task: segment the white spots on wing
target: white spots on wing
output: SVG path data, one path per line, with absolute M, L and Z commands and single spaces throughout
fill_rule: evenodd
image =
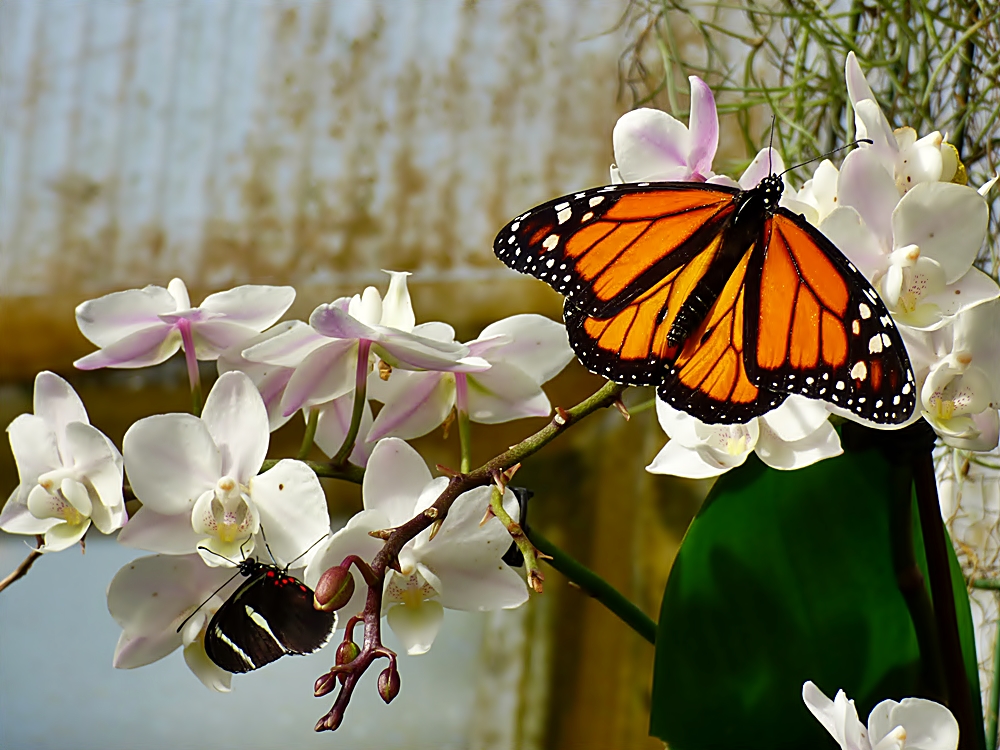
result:
M 805 382 L 809 385 L 812 385 L 815 381 L 815 380 L 812 376 L 808 376 L 810 377 L 807 377 Z
M 850 372 L 850 376 L 854 379 L 860 381 L 864 381 L 867 376 L 867 367 L 865 361 L 858 361 L 853 367 Z
M 588 221 L 594 217 L 594 213 L 590 211 L 588 211 L 581 217 L 581 221 L 583 222 L 587 222 Z
M 560 212 L 569 207 L 570 206 L 569 202 L 564 202 L 554 206 L 555 211 Z
M 893 405 L 899 405 L 901 400 L 899 395 L 897 395 L 893 397 Z
M 551 269 L 555 264 L 556 259 L 553 257 L 554 258 L 549 258 L 546 262 L 546 266 Z
M 891 340 L 887 333 L 882 333 L 881 336 L 884 347 L 887 348 L 891 346 Z
M 888 314 L 884 316 L 881 316 L 879 320 L 881 324 L 885 327 L 889 327 L 891 324 L 891 318 Z
M 845 389 L 845 385 L 843 381 L 837 381 L 835 385 L 836 390 L 841 390 L 841 391 Z
M 880 399 L 875 402 L 875 408 L 878 409 L 882 407 L 883 403 L 884 402 Z
M 588 204 L 591 208 L 598 206 L 604 201 L 604 196 L 599 195 L 590 198 Z
M 859 303 L 859 312 L 863 320 L 870 318 L 871 314 L 871 310 L 869 306 L 864 303 Z
M 559 211 L 557 215 L 557 220 L 560 225 L 564 223 L 570 219 L 572 215 L 572 209 L 568 207 Z
M 854 335 L 859 335 L 860 331 L 860 324 L 858 320 L 853 320 L 851 326 L 851 330 Z
M 554 234 L 550 234 L 542 243 L 542 247 L 547 251 L 551 250 L 557 246 L 560 238 L 559 235 Z
M 822 379 L 825 380 L 829 380 L 829 373 L 823 373 Z
M 911 388 L 910 383 L 906 383 L 901 390 L 901 391 L 903 395 L 907 395 L 911 392 Z
M 876 334 L 871 337 L 868 347 L 871 354 L 879 353 L 883 350 L 883 345 L 882 338 L 880 334 Z
M 513 232 L 517 232 L 519 228 L 520 224 L 520 221 L 515 221 L 511 226 L 511 231 Z

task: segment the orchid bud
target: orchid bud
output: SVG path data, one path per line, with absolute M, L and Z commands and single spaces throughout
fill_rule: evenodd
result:
M 353 661 L 360 653 L 360 649 L 357 644 L 350 640 L 346 640 L 338 646 L 336 653 L 336 663 L 338 666 L 347 664 Z
M 347 605 L 355 591 L 355 584 L 353 576 L 347 567 L 335 566 L 325 571 L 322 575 L 314 590 L 314 608 L 318 610 L 329 611 L 337 610 Z
M 331 692 L 337 686 L 337 674 L 328 672 L 320 676 L 314 683 L 314 697 L 321 697 Z
M 400 687 L 400 678 L 397 670 L 394 664 L 389 664 L 391 665 L 381 672 L 378 678 L 378 692 L 386 704 L 390 703 L 398 694 Z

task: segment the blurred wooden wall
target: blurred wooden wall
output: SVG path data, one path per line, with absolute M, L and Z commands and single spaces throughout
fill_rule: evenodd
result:
M 508 271 L 492 256 L 492 238 L 509 217 L 558 194 L 607 182 L 613 124 L 622 111 L 616 68 L 628 31 L 619 25 L 627 0 L 364 0 L 273 2 L 250 0 L 5 0 L 0 6 L 0 411 L 2 425 L 31 407 L 31 380 L 39 369 L 54 369 L 77 385 L 95 423 L 118 443 L 132 421 L 151 413 L 186 409 L 184 370 L 179 360 L 152 370 L 76 373 L 70 363 L 94 348 L 76 330 L 72 309 L 82 301 L 111 291 L 184 278 L 196 305 L 208 293 L 243 283 L 292 284 L 299 292 L 290 316 L 304 318 L 315 305 L 374 283 L 385 289 L 384 269 L 409 270 L 418 321 L 448 320 L 468 339 L 487 323 L 516 312 L 537 311 L 559 318 L 562 300 L 543 284 Z M 641 472 L 664 440 L 650 411 L 627 424 L 611 412 L 576 430 L 522 471 L 540 492 L 538 516 L 547 533 L 628 593 L 654 618 L 670 561 L 704 487 L 669 483 Z M 504 714 L 486 693 L 477 748 L 657 748 L 646 736 L 652 648 L 550 570 L 542 614 L 527 614 L 515 653 L 505 654 L 538 704 L 514 703 Z M 570 406 L 601 384 L 575 363 L 550 388 L 554 403 Z M 539 422 L 476 429 L 478 460 L 526 436 Z M 455 437 L 425 438 L 418 447 L 454 466 Z M 275 435 L 274 455 L 293 454 L 302 428 L 294 423 Z M 7 495 L 17 481 L 10 453 L 0 450 L 0 493 Z M 360 494 L 339 484 L 330 492 L 335 503 L 355 508 Z M 485 716 L 513 721 L 490 735 Z

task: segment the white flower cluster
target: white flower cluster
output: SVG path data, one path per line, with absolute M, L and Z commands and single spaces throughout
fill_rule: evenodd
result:
M 868 278 L 881 295 L 903 337 L 921 396 L 913 419 L 925 418 L 948 446 L 986 452 L 997 446 L 1000 422 L 1000 285 L 973 265 L 989 228 L 986 197 L 997 178 L 977 190 L 964 184 L 964 171 L 955 148 L 937 131 L 921 137 L 909 126 L 893 130 L 879 106 L 852 52 L 846 62 L 847 87 L 855 112 L 857 136 L 872 140 L 849 153 L 840 169 L 824 159 L 798 192 L 787 185 L 781 203 L 819 228 Z M 650 472 L 697 478 L 716 476 L 743 463 L 752 451 L 774 469 L 795 469 L 841 453 L 839 438 L 827 420 L 827 405 L 791 395 L 780 408 L 744 425 L 708 425 L 657 400 L 657 415 L 670 440 L 648 468 Z M 763 148 L 737 182 L 711 171 L 719 130 L 714 98 L 705 83 L 692 75 L 690 127 L 663 112 L 640 108 L 620 118 L 613 135 L 616 164 L 612 169 L 612 181 L 693 180 L 750 189 L 768 175 L 784 171 L 784 161 L 774 149 Z
M 367 532 L 399 525 L 423 511 L 442 491 L 448 480 L 433 478 L 420 456 L 405 441 L 436 429 L 457 407 L 459 418 L 489 424 L 552 412 L 541 386 L 573 359 L 564 326 L 538 315 L 519 315 L 494 323 L 470 344 L 456 343 L 453 328 L 443 323 L 416 324 L 404 273 L 392 273 L 384 298 L 375 288 L 317 307 L 308 323 L 279 320 L 296 297 L 292 287 L 244 286 L 210 296 L 193 309 L 184 282 L 119 292 L 81 304 L 76 313 L 81 332 L 101 348 L 75 363 L 82 369 L 158 365 L 182 348 L 194 394 L 200 391 L 197 360 L 217 361 L 219 374 L 199 414 L 156 414 L 133 423 L 124 437 L 122 453 L 90 423 L 81 401 L 67 382 L 48 371 L 37 375 L 33 414 L 21 415 L 7 428 L 21 480 L 0 514 L 0 527 L 7 532 L 44 535 L 43 551 L 62 550 L 81 540 L 92 523 L 127 546 L 156 553 L 125 566 L 109 585 L 107 606 L 123 630 L 114 658 L 115 667 L 132 668 L 155 662 L 183 645 L 186 664 L 210 689 L 229 691 L 232 676 L 209 660 L 204 645 L 207 624 L 225 601 L 219 592 L 242 560 L 268 551 L 279 564 L 293 562 L 313 587 L 324 571 L 354 554 L 370 562 L 382 545 Z M 516 607 L 528 599 L 525 579 L 499 561 L 511 538 L 496 518 L 480 525 L 491 498 L 487 487 L 460 495 L 436 537 L 426 532 L 407 544 L 385 582 L 383 614 L 412 655 L 429 650 L 446 608 L 476 610 Z M 298 412 L 315 425 L 314 443 L 332 458 L 368 467 L 363 484 L 364 510 L 332 535 L 325 494 L 315 473 L 304 461 L 285 459 L 263 471 L 271 433 Z M 127 519 L 122 484 L 124 479 L 142 507 Z M 360 577 L 351 615 L 362 610 L 366 588 Z M 518 505 L 509 490 L 503 504 L 516 519 Z M 374 421 L 368 397 L 383 403 Z

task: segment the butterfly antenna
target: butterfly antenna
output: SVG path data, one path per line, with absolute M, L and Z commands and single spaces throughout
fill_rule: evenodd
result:
M 180 623 L 175 632 L 179 633 L 183 627 L 201 608 L 241 573 L 238 571 L 220 586 Z M 202 550 L 207 548 L 198 548 Z
M 247 537 L 247 538 L 240 546 L 240 551 L 242 556 L 245 561 L 246 558 L 246 553 L 244 548 L 252 539 L 252 534 Z
M 773 154 L 773 141 L 775 126 L 775 116 L 773 113 L 770 130 L 768 153 L 768 159 L 769 163 L 768 168 L 768 174 L 773 174 L 772 156 Z
M 294 564 L 298 560 L 305 556 L 310 551 L 329 536 L 329 533 L 325 534 L 308 547 L 305 551 L 291 561 L 285 566 L 286 570 Z
M 864 139 L 859 139 L 831 151 L 785 169 L 778 177 L 782 176 L 788 172 L 816 161 L 826 158 L 843 150 L 850 148 L 859 144 L 864 143 L 871 145 L 874 142 L 866 138 Z
M 208 548 L 200 545 L 197 549 L 201 551 L 204 551 L 214 555 L 228 562 L 237 567 L 239 567 L 240 563 L 229 558 Z
M 272 562 L 276 566 L 278 566 L 278 563 L 270 549 L 264 531 L 262 524 L 260 527 L 260 532 L 265 545 L 265 547 Z

